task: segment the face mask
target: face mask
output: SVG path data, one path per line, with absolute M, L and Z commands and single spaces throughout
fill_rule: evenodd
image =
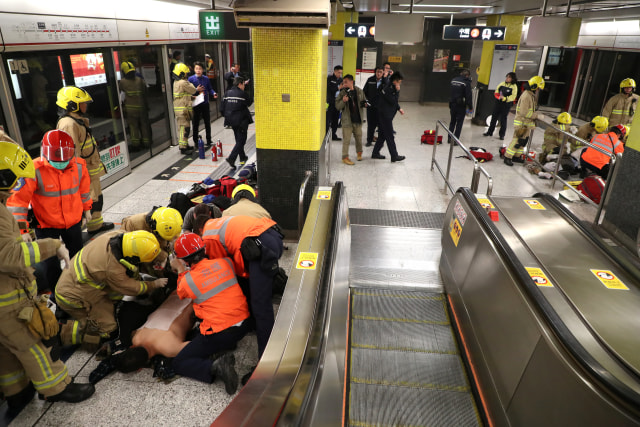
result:
M 69 165 L 70 161 L 69 160 L 67 161 L 49 161 L 50 164 L 55 168 L 59 170 L 63 170 Z

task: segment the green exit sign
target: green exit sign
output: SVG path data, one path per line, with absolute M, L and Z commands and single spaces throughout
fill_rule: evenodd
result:
M 235 23 L 233 12 L 227 12 L 208 10 L 201 10 L 199 13 L 199 18 L 200 38 L 204 40 L 244 41 L 250 41 L 250 36 L 249 29 L 238 29 Z

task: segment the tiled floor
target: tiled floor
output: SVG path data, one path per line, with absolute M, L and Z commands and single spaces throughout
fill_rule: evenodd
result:
M 50 404 L 36 399 L 13 421 L 12 426 L 107 426 L 124 425 L 147 426 L 177 425 L 208 426 L 231 400 L 220 382 L 209 385 L 183 378 L 168 384 L 155 381 L 149 368 L 133 374 L 112 374 L 97 384 L 95 395 L 86 402 L 75 404 L 58 403 Z M 396 138 L 399 153 L 408 157 L 404 162 L 390 163 L 386 147 L 382 152 L 388 160 L 371 160 L 371 148 L 365 148 L 364 160 L 351 167 L 341 162 L 341 142 L 332 142 L 331 167 L 332 182 L 341 181 L 346 185 L 349 207 L 356 208 L 444 212 L 452 195 L 443 193 L 444 182 L 437 172 L 430 169 L 433 146 L 420 145 L 420 136 L 425 129 L 434 129 L 437 119 L 448 123 L 448 108 L 444 104 L 424 105 L 410 103 L 402 105 L 407 114 L 395 118 Z M 105 207 L 104 218 L 119 224 L 124 216 L 147 211 L 154 205 L 167 205 L 172 192 L 188 188 L 211 173 L 218 176 L 230 170 L 225 161 L 218 161 L 213 170 L 210 158 L 202 160 L 196 158 L 189 166 L 169 180 L 153 180 L 155 176 L 180 158 L 177 147 L 173 147 L 132 170 L 132 174 L 104 190 Z M 469 120 L 464 125 L 461 139 L 466 145 L 483 147 L 494 154 L 495 160 L 483 164 L 494 180 L 493 195 L 529 196 L 541 191 L 557 194 L 560 188 L 558 184 L 553 192 L 548 182 L 530 174 L 520 165 L 508 168 L 497 156 L 501 140 L 481 136 L 485 128 L 471 125 Z M 66 364 L 78 382 L 85 382 L 97 363 L 92 355 L 77 350 Z M 452 164 L 451 181 L 454 188 L 471 185 L 472 161 L 459 157 L 461 150 L 455 149 Z M 244 338 L 236 351 L 236 368 L 242 376 L 256 361 L 255 334 Z M 221 139 L 227 155 L 233 146 L 233 132 L 222 127 L 222 119 L 212 123 L 213 140 Z M 592 220 L 596 210 L 581 202 L 572 204 L 570 208 L 583 219 Z M 287 271 L 291 268 L 297 245 L 290 242 L 280 263 Z M 450 146 L 446 143 L 437 147 L 437 158 L 444 168 Z M 534 135 L 534 148 L 541 146 L 542 134 L 541 130 Z M 486 187 L 486 180 L 481 178 L 480 191 Z M 252 125 L 249 130 L 249 141 L 255 132 Z M 355 158 L 353 142 L 350 155 Z M 506 137 L 512 134 L 510 125 Z M 250 162 L 256 157 L 254 150 Z

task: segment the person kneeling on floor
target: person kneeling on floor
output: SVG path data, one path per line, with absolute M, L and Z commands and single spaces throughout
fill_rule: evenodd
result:
M 608 155 L 589 147 L 584 149 L 580 157 L 580 163 L 582 170 L 582 178 L 589 172 L 595 173 L 605 179 L 607 178 L 609 172 L 611 157 L 612 153 L 616 154 L 624 152 L 624 145 L 622 141 L 626 134 L 626 129 L 624 125 L 617 125 L 611 127 L 608 133 L 597 134 L 591 141 L 592 144 L 608 153 Z
M 245 336 L 249 329 L 247 320 L 249 316 L 248 304 L 236 277 L 231 258 L 207 259 L 204 241 L 194 233 L 180 235 L 175 244 L 175 253 L 178 258 L 171 261 L 171 265 L 179 274 L 177 293 L 179 297 L 193 300 L 194 313 L 201 321 L 198 333 L 177 355 L 173 361 L 173 367 L 176 373 L 211 384 L 217 376 L 224 382 L 226 393 L 234 394 L 238 385 L 238 375 L 234 368 L 235 358 L 231 352 L 212 362 L 210 357 L 215 353 L 233 349 L 239 340 Z
M 233 216 L 247 216 L 255 218 L 266 218 L 271 219 L 271 216 L 267 210 L 258 203 L 255 190 L 250 186 L 246 184 L 243 184 L 236 186 L 232 193 L 233 204 L 222 213 L 222 217 Z

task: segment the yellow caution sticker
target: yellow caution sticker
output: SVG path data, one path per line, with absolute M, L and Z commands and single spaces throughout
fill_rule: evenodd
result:
M 488 198 L 477 198 L 477 199 L 481 206 L 485 209 L 489 208 L 491 209 L 495 209 L 495 207 L 492 203 Z
M 388 62 L 393 63 L 402 63 L 402 56 L 389 56 L 388 58 Z
M 316 269 L 318 257 L 318 253 L 312 253 L 302 252 L 299 254 L 298 261 L 296 267 L 297 269 L 314 270 Z
M 539 210 L 546 210 L 546 209 L 538 200 L 532 199 L 523 199 L 524 202 L 528 205 L 530 209 Z
M 540 268 L 530 267 L 525 267 L 530 276 L 537 286 L 544 287 L 553 287 L 552 283 Z
M 629 290 L 629 288 L 609 270 L 589 269 L 600 281 L 605 287 L 609 289 L 624 290 Z
M 462 231 L 462 227 L 460 223 L 457 218 L 452 218 L 451 223 L 450 221 L 449 232 L 451 237 L 456 247 L 458 246 L 458 243 L 460 239 Z
M 316 199 L 323 200 L 329 200 L 331 199 L 332 191 L 330 190 L 323 190 L 319 189 L 317 193 Z

